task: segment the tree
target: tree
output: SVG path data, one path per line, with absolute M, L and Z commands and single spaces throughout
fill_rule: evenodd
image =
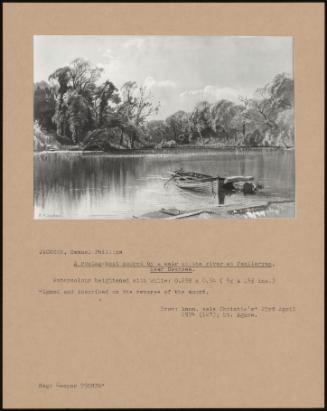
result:
M 146 87 L 142 86 L 138 87 L 136 82 L 130 81 L 124 84 L 121 89 L 122 95 L 122 104 L 119 111 L 124 116 L 131 121 L 136 125 L 142 125 L 152 114 L 157 114 L 161 103 L 156 103 L 153 101 L 153 97 L 150 91 Z
M 224 144 L 229 143 L 253 145 L 294 145 L 294 86 L 293 79 L 285 73 L 276 75 L 271 82 L 258 89 L 252 98 L 240 97 L 240 105 L 227 100 L 220 100 L 211 105 L 206 101 L 198 102 L 191 113 L 180 110 L 163 120 L 154 120 L 153 116 L 158 112 L 160 105 L 154 98 L 149 88 L 137 85 L 136 81 L 127 81 L 119 91 L 110 79 L 100 82 L 104 70 L 83 59 L 78 57 L 68 65 L 58 68 L 49 77 L 49 83 L 43 81 L 34 85 L 34 119 L 43 131 L 50 131 L 55 128 L 57 140 L 65 144 L 97 144 L 118 149 L 123 146 L 132 147 L 157 145 L 171 140 L 181 144 L 189 144 L 195 135 L 203 144 L 207 143 L 213 138 L 218 139 Z
M 67 102 L 66 104 L 68 108 L 67 115 L 68 113 L 68 119 L 69 129 L 73 143 L 78 143 L 82 141 L 87 131 L 92 128 L 92 114 L 88 100 L 84 96 L 80 94 L 75 90 L 67 94 Z
M 165 140 L 171 140 L 173 137 L 171 130 L 167 124 L 166 121 L 162 120 L 151 120 L 146 123 L 145 130 L 147 137 L 147 138 L 150 143 L 157 144 Z
M 152 93 L 144 87 L 139 87 L 138 92 L 136 99 L 137 102 L 136 107 L 135 124 L 138 125 L 142 124 L 152 115 L 158 113 L 160 105 L 160 103 L 154 103 Z
M 221 100 L 214 104 L 211 108 L 211 124 L 212 128 L 217 134 L 217 136 L 222 136 L 226 140 L 230 139 L 230 137 L 234 135 L 237 129 L 234 119 L 236 115 L 238 115 L 241 110 L 239 106 L 235 105 L 233 102 L 226 100 Z
M 273 80 L 262 88 L 256 89 L 256 98 L 248 100 L 248 107 L 260 114 L 265 125 L 267 127 L 271 129 L 276 129 L 276 120 L 280 111 L 289 109 L 293 107 L 294 95 L 293 97 L 294 87 L 293 81 L 287 74 L 283 73 L 275 76 Z
M 116 105 L 120 103 L 120 98 L 117 92 L 118 90 L 113 83 L 108 80 L 95 89 L 94 108 L 95 122 L 97 127 L 100 127 L 104 125 L 106 118 L 115 112 L 109 104 L 112 103 Z
M 100 78 L 103 72 L 103 68 L 98 67 L 93 65 L 88 61 L 82 58 L 78 58 L 73 60 L 69 66 L 70 71 L 71 85 L 74 90 L 76 90 L 87 98 L 92 96 L 92 94 L 96 88 L 96 83 Z
M 62 95 L 65 94 L 69 87 L 69 83 L 71 79 L 71 70 L 69 66 L 65 66 L 63 67 L 58 69 L 53 72 L 49 77 L 49 81 L 57 81 L 58 85 L 59 85 L 58 92 L 58 93 Z
M 103 71 L 101 68 L 94 66 L 89 62 L 81 58 L 72 61 L 69 65 L 58 69 L 49 76 L 49 80 L 53 82 L 53 86 L 56 96 L 56 104 L 53 119 L 56 124 L 58 136 L 63 137 L 69 136 L 73 143 L 81 141 L 88 130 L 103 122 L 103 117 L 107 104 L 110 99 L 117 99 L 116 87 L 110 81 L 106 81 L 101 87 L 96 85 Z
M 192 131 L 191 128 L 192 128 L 190 120 L 190 115 L 184 111 L 178 111 L 166 119 L 167 126 L 169 127 L 171 136 L 169 139 L 173 138 L 176 142 L 181 143 L 190 143 L 190 135 Z
M 286 110 L 280 111 L 276 120 L 276 123 L 278 127 L 277 145 L 288 146 L 294 146 L 294 112 L 293 108 L 291 108 Z
M 294 81 L 287 73 L 282 73 L 275 76 L 273 80 L 262 88 L 257 89 L 256 93 L 264 99 L 269 101 L 271 108 L 278 110 L 286 110 L 292 108 L 294 104 Z
M 204 143 L 203 136 L 204 133 L 206 133 L 211 130 L 211 114 L 210 110 L 211 108 L 210 104 L 206 101 L 202 101 L 202 102 L 197 103 L 191 115 L 190 119 L 192 124 L 192 128 L 196 130 L 200 137 L 202 144 Z
M 47 82 L 43 81 L 34 85 L 34 120 L 37 120 L 40 126 L 48 130 L 53 130 L 54 126 L 52 119 L 55 112 L 55 106 L 56 104 L 54 91 Z
M 139 128 L 139 127 L 143 126 L 147 119 L 154 114 L 158 113 L 160 103 L 154 103 L 152 94 L 150 92 L 147 88 L 142 86 L 138 87 L 136 82 L 128 81 L 121 87 L 122 102 L 118 108 L 117 113 L 131 130 L 135 130 L 135 127 Z M 135 147 L 135 141 L 139 141 L 139 133 L 132 132 L 129 134 L 131 148 Z
M 248 135 L 246 138 L 248 144 L 252 145 L 254 140 L 258 144 L 280 145 L 281 134 L 292 136 L 294 133 L 291 129 L 287 131 L 285 128 L 285 123 L 281 120 L 284 116 L 280 113 L 293 109 L 294 99 L 294 82 L 287 74 L 283 73 L 275 76 L 273 80 L 262 88 L 256 90 L 255 98 L 251 99 L 243 98 L 244 108 L 242 115 L 246 122 Z M 289 123 L 287 127 L 292 127 Z M 283 131 L 280 130 L 282 126 Z M 293 123 L 293 118 L 291 122 Z
M 58 83 L 54 85 L 54 90 L 58 89 L 57 90 L 55 98 L 56 101 L 55 112 L 53 119 L 57 127 L 57 132 L 58 136 L 66 136 L 67 124 L 67 108 L 64 101 L 64 94 L 68 91 L 69 87 L 69 83 L 71 79 L 71 71 L 69 66 L 65 66 L 56 70 L 49 77 L 49 81 L 54 81 Z

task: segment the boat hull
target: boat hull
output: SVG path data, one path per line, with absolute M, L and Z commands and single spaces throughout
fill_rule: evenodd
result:
M 207 182 L 188 181 L 184 181 L 176 180 L 175 181 L 176 186 L 182 189 L 192 190 L 194 191 L 216 193 L 217 191 L 217 181 Z
M 240 176 L 218 177 L 211 177 L 213 176 L 192 172 L 186 172 L 179 170 L 172 173 L 172 178 L 174 179 L 176 186 L 182 189 L 190 190 L 198 192 L 204 192 L 213 194 L 217 194 L 218 190 L 229 191 L 242 191 L 245 193 L 252 193 L 256 191 L 256 186 L 253 180 L 253 176 Z

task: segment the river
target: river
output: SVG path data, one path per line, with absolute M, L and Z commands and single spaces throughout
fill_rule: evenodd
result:
M 195 171 L 214 176 L 251 175 L 265 187 L 257 193 L 245 196 L 242 192 L 224 196 L 223 204 L 255 204 L 260 200 L 295 200 L 295 174 L 294 151 L 262 149 L 263 150 L 229 151 L 206 150 L 186 152 L 172 151 L 168 153 L 121 154 L 67 152 L 46 152 L 34 154 L 34 218 L 85 219 L 128 219 L 161 209 L 174 207 L 184 211 L 213 206 L 218 203 L 218 196 L 196 193 L 178 188 L 173 181 L 167 182 L 172 171 L 182 168 L 186 171 Z M 289 209 L 276 217 L 293 217 L 294 208 Z

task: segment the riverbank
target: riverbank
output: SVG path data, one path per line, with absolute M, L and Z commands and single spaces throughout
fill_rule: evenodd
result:
M 125 155 L 161 154 L 173 154 L 205 152 L 211 152 L 215 153 L 220 152 L 241 152 L 252 151 L 256 152 L 265 151 L 294 151 L 294 147 L 289 147 L 287 148 L 279 146 L 252 146 L 254 147 L 246 146 L 197 146 L 193 145 L 191 146 L 179 146 L 172 148 L 165 148 L 155 149 L 151 148 L 133 149 L 128 149 L 108 151 L 96 150 L 84 150 L 77 146 L 74 146 L 74 149 L 64 147 L 56 149 L 52 149 L 39 151 L 34 151 L 35 154 L 50 153 L 61 153 L 84 154 L 96 154 L 120 156 Z

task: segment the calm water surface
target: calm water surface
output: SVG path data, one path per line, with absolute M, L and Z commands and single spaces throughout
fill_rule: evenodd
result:
M 186 171 L 195 171 L 214 176 L 251 175 L 265 186 L 260 193 L 246 196 L 241 193 L 225 195 L 224 204 L 239 204 L 254 205 L 260 199 L 278 200 L 295 199 L 294 151 L 285 151 L 255 150 L 257 151 L 223 152 L 200 152 L 164 154 L 112 155 L 101 153 L 56 152 L 38 153 L 34 154 L 34 190 L 35 218 L 61 218 L 70 219 L 113 218 L 120 219 L 130 218 L 161 209 L 174 207 L 184 211 L 204 207 L 208 207 L 218 204 L 218 198 L 209 194 L 198 194 L 178 188 L 173 181 L 165 184 L 174 170 L 182 168 Z

